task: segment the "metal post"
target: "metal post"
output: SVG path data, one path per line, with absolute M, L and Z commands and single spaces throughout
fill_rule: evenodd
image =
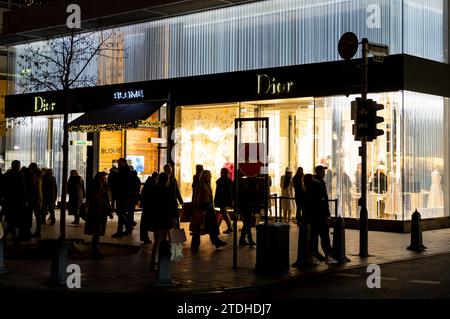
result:
M 238 162 L 237 164 L 238 159 L 237 155 L 238 149 L 237 147 L 238 143 L 238 134 L 240 134 L 240 130 L 237 128 L 241 126 L 237 123 L 239 123 L 237 119 L 235 119 L 235 123 L 234 146 L 234 189 L 234 205 L 233 228 L 233 270 L 237 271 L 237 231 L 238 229 L 237 224 L 238 204 L 237 206 L 238 196 Z
M 278 195 L 276 192 L 274 196 L 275 202 L 275 222 L 278 222 Z
M 367 142 L 365 137 L 363 137 L 361 142 L 360 155 L 362 158 L 361 195 L 361 199 L 360 224 L 360 246 L 359 257 L 368 257 L 368 222 L 367 199 Z M 367 38 L 362 38 L 362 61 L 361 94 L 362 100 L 366 100 L 368 88 L 367 89 L 368 71 L 368 46 L 369 46 Z

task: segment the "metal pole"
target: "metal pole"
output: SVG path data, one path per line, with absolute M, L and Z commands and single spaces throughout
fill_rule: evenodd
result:
M 236 271 L 237 269 L 237 228 L 238 230 L 237 224 L 238 204 L 237 206 L 238 196 L 238 165 L 237 161 L 238 157 L 237 158 L 238 147 L 237 149 L 238 141 L 238 135 L 240 131 L 238 129 L 238 119 L 235 119 L 235 123 L 234 146 L 234 198 L 233 231 L 233 270 Z
M 361 142 L 360 155 L 362 158 L 361 195 L 360 204 L 361 204 L 360 219 L 360 246 L 359 257 L 368 257 L 368 222 L 367 199 L 367 142 L 365 137 L 363 137 Z M 363 37 L 362 42 L 362 63 L 361 94 L 362 100 L 366 100 L 368 88 L 367 89 L 368 71 L 368 39 Z

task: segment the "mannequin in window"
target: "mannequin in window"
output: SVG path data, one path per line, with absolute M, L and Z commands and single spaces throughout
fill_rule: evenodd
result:
M 373 175 L 370 185 L 371 191 L 379 195 L 388 193 L 388 179 L 387 175 L 385 171 L 385 165 L 381 162 Z M 385 196 L 378 196 L 377 201 L 377 210 L 379 213 L 379 217 L 383 218 L 385 213 Z
M 443 193 L 441 183 L 441 176 L 437 170 L 434 170 L 431 174 L 431 178 L 432 182 L 429 194 L 427 208 L 433 208 L 442 207 L 444 206 Z

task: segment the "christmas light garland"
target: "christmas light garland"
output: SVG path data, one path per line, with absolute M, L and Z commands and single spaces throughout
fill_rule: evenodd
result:
M 141 128 L 162 128 L 167 126 L 166 121 L 150 120 L 138 120 L 133 122 L 123 123 L 104 124 L 94 125 L 83 125 L 69 126 L 69 132 L 93 132 L 110 131 L 131 130 Z

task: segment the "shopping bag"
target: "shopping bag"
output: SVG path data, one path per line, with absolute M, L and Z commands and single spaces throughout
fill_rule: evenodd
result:
M 181 260 L 184 256 L 182 252 L 182 244 L 180 243 L 172 243 L 171 246 L 171 261 L 177 262 L 177 261 Z
M 171 229 L 170 228 L 169 233 L 170 242 L 175 244 L 182 243 L 187 241 L 186 235 L 184 229 Z

